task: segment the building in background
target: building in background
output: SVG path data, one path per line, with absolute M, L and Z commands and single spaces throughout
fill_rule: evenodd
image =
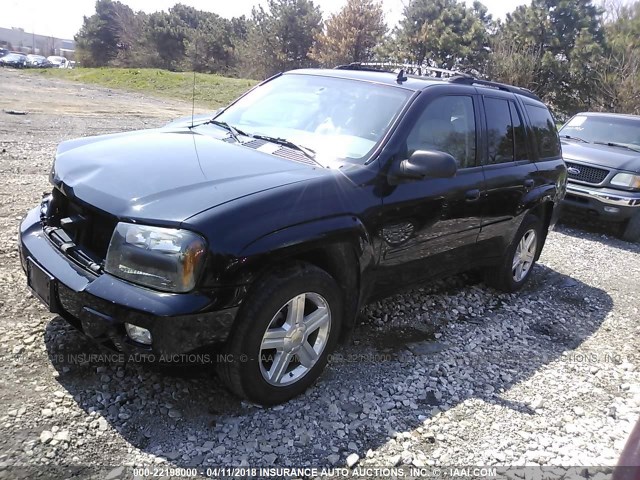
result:
M 13 51 L 29 54 L 31 53 L 45 56 L 56 55 L 64 57 L 70 60 L 74 59 L 75 47 L 75 40 L 62 39 L 26 32 L 20 28 L 4 28 L 0 27 L 0 47 Z

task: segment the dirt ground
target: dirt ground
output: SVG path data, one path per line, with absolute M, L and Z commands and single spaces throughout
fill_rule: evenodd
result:
M 121 360 L 84 338 L 61 319 L 47 312 L 28 291 L 15 247 L 20 219 L 51 189 L 47 178 L 58 142 L 70 138 L 158 126 L 191 113 L 191 105 L 39 77 L 8 69 L 0 69 L 0 384 L 0 478 L 132 478 L 132 467 L 145 466 L 166 479 L 169 468 L 212 468 L 225 466 L 439 468 L 452 465 L 515 466 L 580 466 L 580 475 L 592 476 L 594 470 L 610 473 L 640 413 L 640 372 L 638 289 L 640 285 L 640 245 L 623 242 L 601 227 L 586 229 L 565 225 L 552 232 L 530 284 L 517 295 L 497 294 L 472 276 L 460 276 L 378 302 L 363 309 L 353 343 L 342 347 L 316 386 L 285 405 L 266 409 L 240 402 L 221 387 L 210 367 L 165 369 Z

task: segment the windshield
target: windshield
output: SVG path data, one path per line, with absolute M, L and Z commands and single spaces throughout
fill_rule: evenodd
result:
M 250 135 L 263 135 L 285 139 L 312 150 L 320 161 L 337 159 L 363 161 L 381 139 L 411 94 L 409 90 L 400 88 L 351 80 L 309 75 L 288 74 L 277 78 L 254 90 L 224 111 L 216 120 L 224 122 Z
M 609 116 L 596 116 L 576 115 L 561 129 L 559 133 L 561 137 L 569 136 L 578 138 L 593 143 L 614 143 L 622 145 L 626 145 L 633 148 L 640 148 L 640 119 Z

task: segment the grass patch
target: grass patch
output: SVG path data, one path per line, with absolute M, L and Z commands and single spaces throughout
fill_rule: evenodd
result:
M 151 96 L 191 101 L 193 89 L 193 72 L 173 72 L 157 69 L 94 68 L 77 68 L 75 69 L 56 69 L 26 70 L 45 77 L 54 77 L 76 82 L 100 85 L 105 87 L 146 93 Z M 216 108 L 226 105 L 257 83 L 255 80 L 229 78 L 217 75 L 196 73 L 196 101 L 199 106 L 206 106 Z

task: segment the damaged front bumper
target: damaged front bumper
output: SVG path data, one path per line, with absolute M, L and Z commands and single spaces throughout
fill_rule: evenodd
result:
M 43 229 L 39 208 L 33 208 L 20 225 L 19 244 L 20 257 L 31 290 L 52 312 L 58 314 L 89 337 L 121 352 L 130 353 L 178 354 L 194 351 L 203 347 L 225 342 L 229 335 L 238 310 L 237 302 L 238 294 L 226 288 L 217 291 L 180 294 L 160 292 L 137 286 L 105 273 L 97 274 L 79 265 L 54 246 Z M 133 340 L 126 334 L 125 323 L 145 328 L 151 332 L 152 345 L 146 345 Z

